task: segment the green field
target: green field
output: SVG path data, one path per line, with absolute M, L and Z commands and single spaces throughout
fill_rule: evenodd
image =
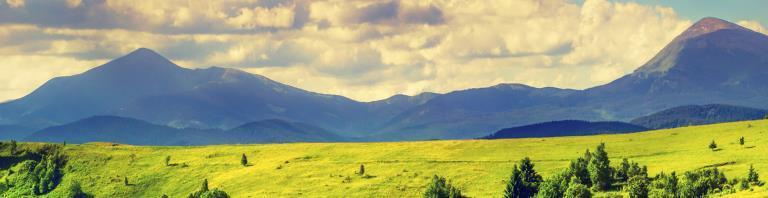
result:
M 99 143 L 66 146 L 65 151 L 69 158 L 62 184 L 49 195 L 57 198 L 72 181 L 79 181 L 85 191 L 99 197 L 160 197 L 163 193 L 173 197 L 185 197 L 199 187 L 203 179 L 208 179 L 210 187 L 223 189 L 233 197 L 420 197 L 433 174 L 443 175 L 470 197 L 500 197 L 514 162 L 528 155 L 534 162 L 537 169 L 545 178 L 555 172 L 568 166 L 569 161 L 582 155 L 587 148 L 592 149 L 601 142 L 605 142 L 612 161 L 611 166 L 616 166 L 622 158 L 628 158 L 648 167 L 650 176 L 662 171 L 686 171 L 720 163 L 728 178 L 745 176 L 749 164 L 753 164 L 763 178 L 768 177 L 768 121 L 761 120 L 672 129 L 629 134 L 570 137 L 493 140 L 468 140 L 378 143 L 311 143 L 177 147 L 161 147 L 118 145 Z M 744 191 L 728 196 L 741 197 L 768 197 L 765 187 L 755 187 L 754 191 Z M 243 152 L 247 155 L 251 166 L 243 167 L 239 162 Z M 361 163 L 365 165 L 367 178 L 355 174 Z M 706 147 L 714 139 L 722 150 L 712 151 Z M 171 156 L 171 162 L 176 166 L 164 166 L 165 156 Z M 746 145 L 738 145 L 738 138 L 745 136 Z M 127 176 L 131 185 L 125 186 L 122 179 Z

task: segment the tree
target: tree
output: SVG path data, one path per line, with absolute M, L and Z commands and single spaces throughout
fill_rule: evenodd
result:
M 616 168 L 616 171 L 615 176 L 618 181 L 623 182 L 627 182 L 627 181 L 629 178 L 628 173 L 630 169 L 630 165 L 631 166 L 627 158 L 623 158 L 622 162 L 619 167 Z
M 426 198 L 459 198 L 463 197 L 460 190 L 454 187 L 449 183 L 447 182 L 445 178 L 435 175 L 425 191 L 424 196 Z
M 94 196 L 88 194 L 83 191 L 81 186 L 80 183 L 76 182 L 73 182 L 69 188 L 69 191 L 67 197 L 76 198 L 90 198 Z
M 607 153 L 605 150 L 605 144 L 601 143 L 596 149 L 592 156 L 592 157 L 588 166 L 589 175 L 592 182 L 592 187 L 596 189 L 601 191 L 608 190 L 610 187 L 612 182 L 611 179 L 611 172 L 610 161 Z
M 199 191 L 202 192 L 206 192 L 210 189 L 208 187 L 208 183 L 207 179 L 204 179 L 204 180 Z
M 741 138 L 740 136 L 739 143 L 740 145 L 744 145 L 745 141 L 743 135 Z
M 630 198 L 647 198 L 648 196 L 649 188 L 648 190 L 649 183 L 648 178 L 647 178 L 643 176 L 634 176 L 628 180 L 627 185 L 625 188 L 628 193 Z
M 676 175 L 676 172 L 672 172 L 672 173 L 668 175 L 662 172 L 658 174 L 657 173 L 656 177 L 651 185 L 652 188 L 657 191 L 652 194 L 649 187 L 649 197 L 673 198 L 677 196 L 678 192 L 678 179 Z
M 201 194 L 200 198 L 229 198 L 229 195 L 225 192 L 216 188 L 213 189 L 205 192 Z
M 570 175 L 571 175 L 576 178 L 579 182 L 579 183 L 589 186 L 587 187 L 591 186 L 592 182 L 591 182 L 588 169 L 588 165 L 592 155 L 588 149 L 585 152 L 583 157 L 578 158 L 574 161 L 571 161 L 571 162 L 569 166 Z
M 567 198 L 591 198 L 592 195 L 587 186 L 580 183 L 574 178 L 571 179 L 569 186 L 566 191 L 564 197 Z
M 525 197 L 523 198 L 533 197 L 538 191 L 539 184 L 542 182 L 542 178 L 534 169 L 534 165 L 528 157 L 524 157 L 520 162 L 519 170 L 517 165 L 513 166 L 513 171 L 507 184 L 504 195 L 505 198 L 512 198 Z
M 167 156 L 166 155 L 165 159 L 164 163 L 165 161 L 165 166 L 169 166 L 170 165 L 171 157 L 172 156 Z
M 363 164 L 361 164 L 359 170 L 358 174 L 360 175 L 364 175 L 365 173 L 365 168 Z
M 748 172 L 747 181 L 754 184 L 758 185 L 760 184 L 759 177 L 758 173 L 754 169 L 752 164 L 751 163 Z
M 170 198 L 166 195 L 164 194 L 160 197 L 163 198 Z
M 541 198 L 560 198 L 565 196 L 565 192 L 568 187 L 568 181 L 571 176 L 567 170 L 558 174 L 556 174 L 541 183 L 536 197 Z
M 746 190 L 750 188 L 750 181 L 749 183 L 748 179 L 741 179 L 740 186 L 740 190 Z
M 241 157 L 241 162 L 240 160 L 241 165 L 246 166 L 247 166 L 248 161 L 246 155 L 243 153 Z
M 126 186 L 130 185 L 129 184 L 127 177 L 128 176 L 124 176 L 124 185 Z
M 717 145 L 714 140 L 709 144 L 709 148 L 714 150 L 715 149 L 717 148 Z

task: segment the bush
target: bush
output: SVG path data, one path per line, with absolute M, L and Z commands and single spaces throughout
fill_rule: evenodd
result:
M 678 181 L 675 171 L 668 175 L 662 172 L 656 176 L 654 181 L 651 186 L 652 188 L 649 193 L 653 197 L 675 197 L 678 193 Z M 657 193 L 651 193 L 655 191 Z
M 365 173 L 365 168 L 363 164 L 361 164 L 359 168 L 358 174 L 360 175 L 364 175 Z
M 717 145 L 714 140 L 709 144 L 709 149 L 713 149 L 713 150 L 717 148 Z
M 170 165 L 171 157 L 172 156 L 166 156 L 165 161 L 164 159 L 165 165 L 165 166 L 169 166 Z
M 759 176 L 757 172 L 750 163 L 750 166 L 748 170 L 747 181 L 756 185 L 760 185 L 761 183 L 760 179 L 759 181 Z
M 744 145 L 745 141 L 743 135 L 741 138 L 740 136 L 739 143 L 740 145 Z
M 536 197 L 541 198 L 559 198 L 564 197 L 566 191 L 568 187 L 568 180 L 570 177 L 568 170 L 559 174 L 553 176 L 542 182 L 539 187 L 538 193 Z
M 241 157 L 241 162 L 240 160 L 241 165 L 246 166 L 247 166 L 248 162 L 246 155 L 243 153 Z
M 684 179 L 680 188 L 680 197 L 703 197 L 708 194 L 723 191 L 724 186 L 727 182 L 725 175 L 716 168 L 707 169 L 690 172 L 686 172 L 684 175 Z
M 202 193 L 203 194 L 199 197 L 202 198 L 229 198 L 229 195 L 225 192 L 216 188 L 215 189 Z
M 592 196 L 587 186 L 579 183 L 575 180 L 572 180 L 569 185 L 565 193 L 565 198 L 591 198 Z
M 648 178 L 641 176 L 634 176 L 628 180 L 627 185 L 625 188 L 628 193 L 630 198 L 647 198 L 649 193 L 649 192 L 648 188 L 649 184 Z
M 445 178 L 435 175 L 432 180 L 428 186 L 426 191 L 424 194 L 424 198 L 459 198 L 463 197 L 460 190 L 454 187 L 449 183 L 447 182 Z

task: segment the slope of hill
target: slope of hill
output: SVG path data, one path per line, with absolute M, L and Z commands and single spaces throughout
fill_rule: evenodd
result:
M 494 139 L 517 138 L 546 137 L 569 136 L 593 135 L 600 134 L 605 134 L 626 133 L 644 131 L 648 130 L 648 128 L 628 123 L 612 121 L 600 122 L 593 122 L 577 120 L 565 120 L 561 121 L 554 121 L 534 124 L 503 129 L 485 137 L 482 139 Z
M 15 125 L 0 125 L 0 140 L 20 140 L 31 134 L 35 132 L 35 130 L 27 127 Z
M 112 142 L 139 145 L 199 145 L 222 144 L 251 143 L 311 142 L 343 141 L 344 139 L 321 128 L 306 124 L 295 122 L 289 122 L 275 119 L 253 122 L 229 130 L 184 128 L 180 129 L 154 124 L 144 121 L 130 118 L 111 116 L 95 116 L 67 124 L 51 127 L 38 131 L 27 137 L 24 141 L 82 143 L 87 142 Z
M 689 105 L 671 108 L 649 115 L 634 119 L 630 122 L 633 124 L 655 129 L 672 128 L 684 126 L 708 124 L 748 120 L 764 119 L 768 114 L 768 110 L 759 109 L 744 107 L 729 105 L 713 104 L 707 105 Z
M 761 120 L 679 128 L 626 134 L 566 137 L 512 139 L 371 143 L 307 143 L 252 145 L 231 145 L 184 147 L 150 147 L 104 144 L 66 145 L 66 153 L 71 157 L 61 186 L 68 186 L 75 181 L 80 182 L 84 191 L 91 193 L 98 197 L 159 197 L 164 194 L 174 197 L 184 197 L 198 188 L 203 179 L 207 179 L 211 188 L 220 188 L 233 197 L 295 197 L 299 196 L 320 197 L 420 197 L 434 174 L 446 177 L 469 197 L 500 197 L 513 165 L 520 159 L 527 156 L 536 164 L 535 169 L 546 178 L 568 166 L 569 162 L 604 141 L 613 167 L 625 157 L 648 167 L 649 174 L 689 171 L 708 166 L 718 166 L 728 178 L 744 177 L 750 163 L 763 176 L 768 172 L 767 137 L 768 120 Z M 768 192 L 765 187 L 755 187 L 754 192 L 742 191 L 733 197 L 761 196 Z M 721 150 L 714 152 L 706 147 L 714 139 Z M 362 163 L 368 178 L 354 174 Z M 239 165 L 242 153 L 248 157 L 250 166 Z M 66 188 L 58 188 L 51 194 L 54 198 L 66 192 Z M 164 166 L 165 156 L 171 156 L 171 163 L 181 166 Z M 746 140 L 745 145 L 738 145 L 738 139 L 743 136 Z M 122 183 L 125 176 L 132 185 L 126 186 Z

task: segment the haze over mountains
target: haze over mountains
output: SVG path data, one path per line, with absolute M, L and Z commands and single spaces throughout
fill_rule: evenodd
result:
M 110 115 L 127 117 L 176 128 L 199 128 L 228 129 L 259 120 L 275 119 L 303 123 L 325 129 L 340 136 L 384 140 L 444 139 L 472 138 L 485 136 L 500 129 L 534 123 L 574 119 L 598 121 L 609 120 L 626 121 L 674 106 L 717 103 L 759 108 L 768 108 L 768 58 L 768 36 L 752 31 L 729 22 L 714 18 L 705 18 L 693 25 L 637 70 L 610 83 L 585 90 L 550 88 L 537 88 L 519 84 L 502 84 L 490 87 L 456 91 L 444 94 L 427 93 L 414 96 L 397 95 L 381 101 L 360 102 L 341 96 L 314 93 L 273 81 L 265 77 L 233 69 L 213 67 L 205 69 L 187 69 L 178 66 L 149 49 L 139 49 L 125 56 L 78 75 L 54 78 L 27 96 L 0 105 L 0 124 L 40 128 L 73 122 L 96 115 Z

